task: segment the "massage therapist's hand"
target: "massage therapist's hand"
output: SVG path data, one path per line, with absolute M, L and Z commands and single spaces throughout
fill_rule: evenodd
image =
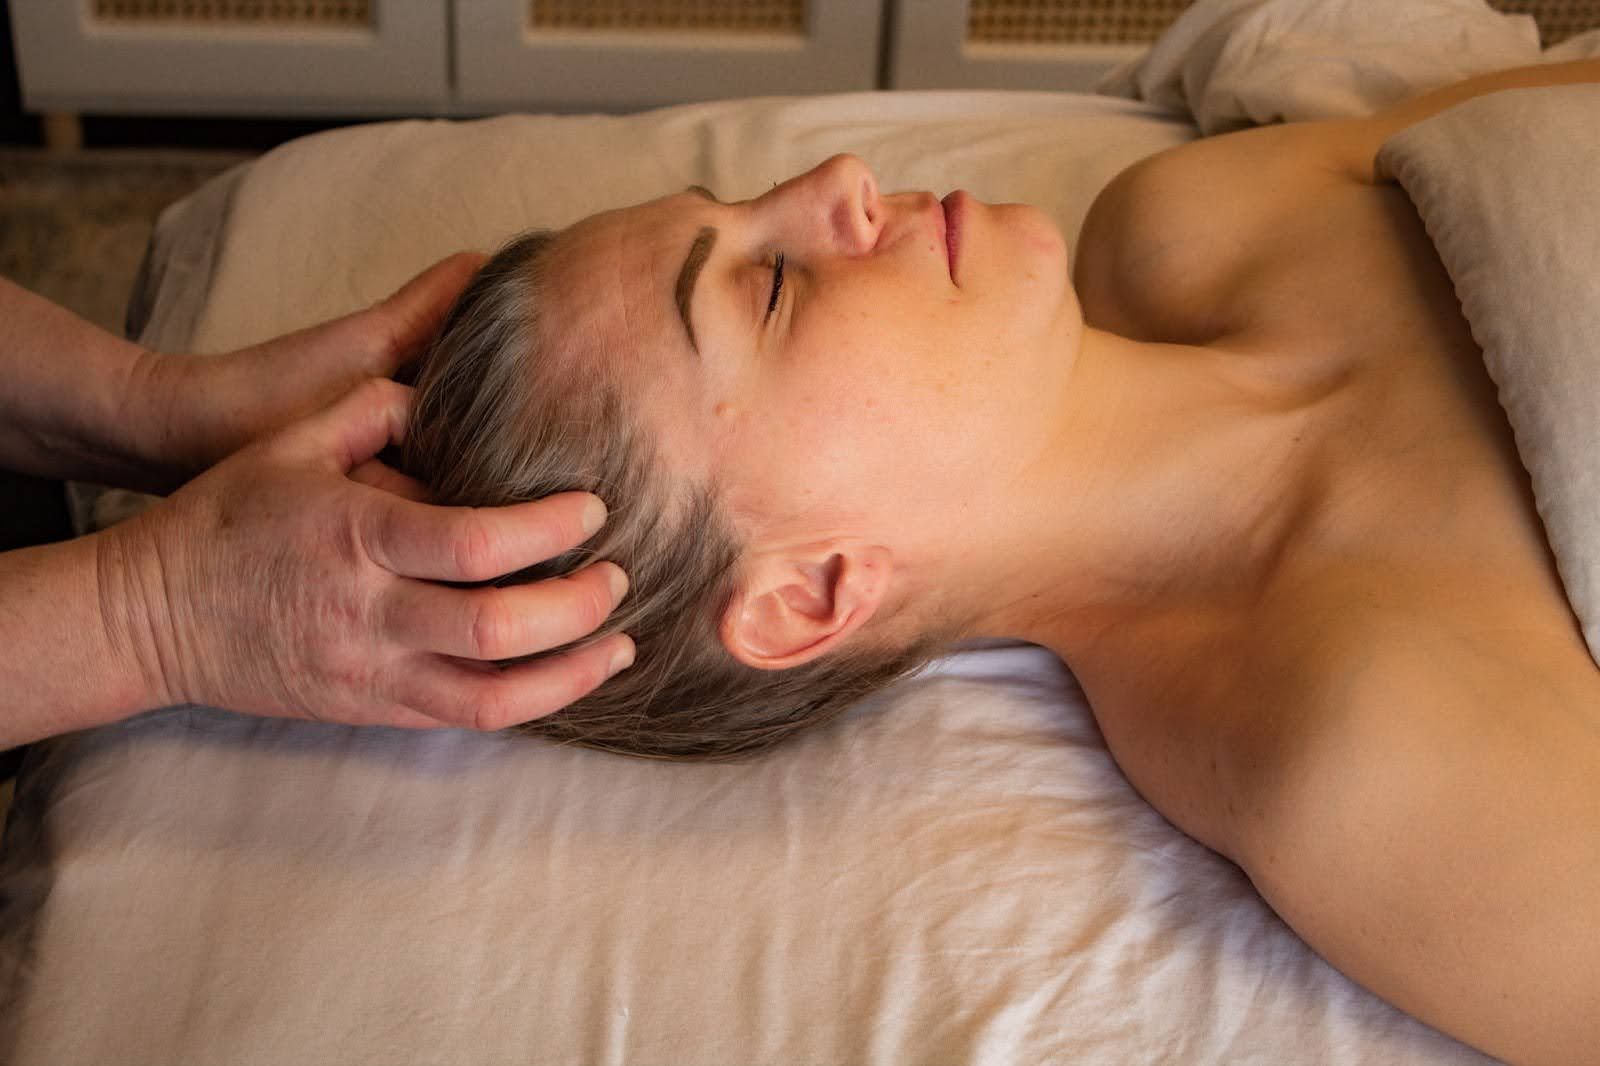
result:
M 147 512 L 102 534 L 101 573 L 112 574 L 106 610 L 144 675 L 150 706 L 197 702 L 255 714 L 419 728 L 454 726 L 491 730 L 554 712 L 632 661 L 633 643 L 621 634 L 556 657 L 501 669 L 485 661 L 539 652 L 585 636 L 610 612 L 626 589 L 620 568 L 600 562 L 569 578 L 511 587 L 454 588 L 439 582 L 479 582 L 537 562 L 584 542 L 605 519 L 597 498 L 576 492 L 503 508 L 446 508 L 421 502 L 420 486 L 371 458 L 404 432 L 412 390 L 388 380 L 370 380 L 319 413 L 249 446 L 217 465 Z
M 477 253 L 459 253 L 434 264 L 387 298 L 364 310 L 227 354 L 214 356 L 146 355 L 146 371 L 155 402 L 146 406 L 148 451 L 163 457 L 170 489 L 261 435 L 321 408 L 367 377 L 389 377 L 418 355 L 439 328 L 452 303 L 487 257 Z

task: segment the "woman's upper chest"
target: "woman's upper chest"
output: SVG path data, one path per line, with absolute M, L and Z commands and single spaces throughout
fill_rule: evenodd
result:
M 1076 273 L 1088 322 L 1137 339 L 1206 347 L 1253 396 L 1249 408 L 1268 411 L 1283 428 L 1284 477 L 1315 489 L 1287 560 L 1312 570 L 1358 558 L 1443 571 L 1498 556 L 1522 572 L 1555 578 L 1528 485 L 1506 418 L 1451 283 L 1415 211 L 1398 186 L 1365 183 L 1320 163 L 1315 128 L 1281 127 L 1198 142 L 1141 164 L 1106 190 L 1085 224 Z
M 1217 150 L 1187 161 L 1178 154 L 1111 190 L 1086 224 L 1077 270 L 1089 323 L 1138 338 L 1234 350 L 1262 389 L 1303 410 L 1301 462 L 1289 476 L 1316 487 L 1315 502 L 1264 589 L 1211 613 L 1214 624 L 1150 624 L 1143 669 L 1107 673 L 1095 707 L 1114 753 L 1135 784 L 1175 821 L 1220 850 L 1237 851 L 1244 824 L 1297 769 L 1311 739 L 1346 721 L 1381 721 L 1383 708 L 1362 719 L 1351 701 L 1383 701 L 1385 663 L 1405 663 L 1405 690 L 1415 695 L 1472 673 L 1480 709 L 1513 708 L 1532 689 L 1587 693 L 1592 704 L 1600 681 L 1573 624 L 1512 438 L 1447 276 L 1403 192 L 1320 170 L 1301 144 L 1302 158 L 1257 158 L 1254 168 Z

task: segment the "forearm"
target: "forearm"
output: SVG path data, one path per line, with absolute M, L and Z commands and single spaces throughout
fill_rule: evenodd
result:
M 0 693 L 0 750 L 45 737 L 117 720 L 164 703 L 143 649 L 148 646 L 137 612 L 135 561 L 119 550 L 119 543 L 103 534 L 47 546 L 0 553 Z
M 159 375 L 161 357 L 95 326 L 0 277 L 0 383 L 0 467 L 45 477 L 90 480 L 136 488 L 168 487 L 178 479 L 160 458 L 160 441 L 153 439 L 152 428 L 161 425 Z

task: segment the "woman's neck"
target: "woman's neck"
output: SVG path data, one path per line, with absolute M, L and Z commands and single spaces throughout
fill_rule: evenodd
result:
M 979 561 L 969 573 L 948 576 L 981 611 L 977 634 L 1026 639 L 1050 647 L 1074 668 L 1087 656 L 1138 654 L 1122 646 L 1162 616 L 1190 628 L 1199 620 L 1235 617 L 1261 596 L 1283 553 L 1312 512 L 1314 484 L 1301 443 L 1311 411 L 1262 386 L 1249 372 L 1251 357 L 1204 348 L 1142 343 L 1089 328 L 1073 366 L 1053 447 L 1028 468 L 1024 485 L 1011 488 L 997 511 L 1002 520 L 983 532 L 990 549 L 955 556 Z

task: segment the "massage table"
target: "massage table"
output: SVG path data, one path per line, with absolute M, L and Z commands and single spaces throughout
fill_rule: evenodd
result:
M 1323 962 L 1263 903 L 1239 868 L 1179 832 L 1137 795 L 1113 763 L 1080 688 L 1053 655 L 1025 644 L 973 644 L 764 758 L 721 765 L 633 760 L 514 735 L 364 729 L 179 706 L 33 745 L 22 770 L 0 853 L 0 1060 L 13 1064 L 288 1063 L 1220 1063 L 1462 1066 L 1491 1060 L 1383 1003 Z M 1131 162 L 1199 136 L 1198 112 L 1159 96 L 1180 82 L 1194 43 L 1120 75 L 1129 99 L 1059 93 L 939 92 L 728 101 L 625 116 L 506 116 L 471 122 L 392 122 L 339 130 L 292 142 L 216 180 L 163 215 L 129 311 L 133 333 L 160 350 L 225 351 L 371 303 L 439 256 L 701 183 L 726 199 L 751 196 L 841 150 L 864 157 L 887 189 L 964 187 L 983 200 L 1025 200 L 1046 209 L 1072 238 L 1098 190 Z M 142 505 L 127 495 L 81 492 L 79 520 L 88 529 Z M 1475 61 L 1490 70 L 1505 58 L 1485 45 Z

